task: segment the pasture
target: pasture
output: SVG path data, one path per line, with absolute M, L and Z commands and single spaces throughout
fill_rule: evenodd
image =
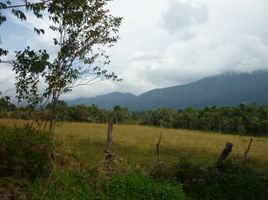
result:
M 161 161 L 169 165 L 177 164 L 182 159 L 186 159 L 192 162 L 201 164 L 207 166 L 213 165 L 225 145 L 226 142 L 231 142 L 234 146 L 230 157 L 235 163 L 243 160 L 244 153 L 248 145 L 250 138 L 245 136 L 231 135 L 184 130 L 163 129 L 163 137 L 160 146 L 160 157 Z M 132 125 L 114 125 L 113 134 L 113 153 L 125 163 L 130 168 L 146 168 L 151 166 L 157 162 L 156 150 L 156 146 L 161 130 L 160 128 Z M 81 161 L 86 163 L 93 167 L 97 167 L 104 158 L 104 152 L 106 141 L 107 124 L 101 124 L 81 123 L 65 122 L 61 125 L 56 127 L 55 132 L 56 137 L 59 138 L 62 143 L 59 148 L 65 153 L 74 155 Z M 265 169 L 268 164 L 268 138 L 254 137 L 247 159 L 247 165 L 256 169 Z M 28 121 L 16 120 L 5 120 L 1 119 L 0 125 L 11 126 L 15 125 L 20 126 Z

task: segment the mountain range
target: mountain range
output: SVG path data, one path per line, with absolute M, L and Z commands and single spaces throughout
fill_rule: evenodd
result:
M 167 108 L 182 109 L 188 107 L 199 108 L 216 105 L 217 106 L 235 106 L 242 103 L 247 104 L 252 103 L 268 105 L 268 71 L 257 71 L 250 73 L 226 73 L 221 75 L 205 78 L 198 81 L 183 85 L 164 88 L 151 90 L 140 95 L 136 96 L 130 93 L 124 93 L 116 92 L 91 98 L 80 98 L 66 102 L 70 105 L 75 105 L 80 104 L 89 105 L 96 104 L 98 107 L 111 110 L 116 105 L 127 107 L 133 111 L 144 111 L 158 108 L 169 107 Z

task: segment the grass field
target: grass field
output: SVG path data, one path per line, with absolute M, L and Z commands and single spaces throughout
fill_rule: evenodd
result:
M 205 165 L 212 165 L 216 160 L 219 154 L 222 150 L 226 142 L 230 142 L 234 144 L 233 150 L 231 154 L 231 158 L 238 161 L 242 161 L 244 152 L 248 145 L 250 137 L 201 132 L 199 131 L 164 129 L 163 136 L 160 147 L 161 153 L 160 152 L 161 161 L 171 165 L 176 163 L 182 158 Z M 132 125 L 114 125 L 113 136 L 113 153 L 122 159 L 130 167 L 144 167 L 151 166 L 157 161 L 156 152 L 156 146 L 161 130 L 160 128 Z M 61 148 L 64 152 L 76 155 L 81 161 L 93 166 L 97 166 L 104 158 L 104 153 L 106 138 L 107 124 L 73 123 L 67 122 L 55 128 L 55 134 L 62 142 Z M 248 155 L 247 164 L 251 167 L 263 169 L 268 165 L 268 138 L 253 138 L 251 149 Z M 11 126 L 25 124 L 27 121 L 13 120 L 0 120 L 0 125 L 6 125 Z

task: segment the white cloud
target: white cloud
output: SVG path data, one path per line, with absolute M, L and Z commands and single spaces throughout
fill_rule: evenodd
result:
M 250 72 L 261 69 L 268 69 L 268 48 L 258 36 L 238 35 L 233 38 L 225 42 L 198 37 L 192 40 L 183 42 L 179 41 L 172 44 L 164 53 L 160 62 L 156 63 L 146 74 L 146 80 L 153 82 L 157 87 L 166 86 L 174 84 L 185 83 L 190 82 L 205 77 L 223 73 L 227 71 L 244 72 Z
M 205 23 L 208 19 L 208 11 L 205 5 L 192 1 L 173 0 L 169 0 L 168 8 L 167 9 L 162 15 L 162 19 L 161 21 L 163 28 L 170 32 L 171 34 L 175 34 L 177 33 L 184 37 L 188 37 L 192 34 L 190 29 L 194 26 Z

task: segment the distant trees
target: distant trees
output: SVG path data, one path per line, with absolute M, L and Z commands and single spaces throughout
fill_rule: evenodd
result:
M 258 106 L 254 104 L 248 105 L 241 105 L 237 107 L 221 107 L 217 108 L 216 106 L 208 107 L 201 109 L 197 109 L 189 108 L 177 110 L 166 108 L 162 108 L 139 113 L 129 111 L 127 107 L 116 106 L 110 111 L 99 108 L 95 105 L 87 106 L 83 105 L 69 106 L 63 101 L 58 101 L 56 108 L 57 115 L 56 116 L 58 121 L 73 121 L 80 122 L 103 123 L 107 123 L 108 119 L 111 114 L 113 115 L 114 123 L 119 124 L 137 124 L 169 128 L 199 130 L 210 132 L 239 134 L 242 135 L 247 135 L 260 136 L 258 135 L 268 136 L 268 106 Z M 43 111 L 34 110 L 33 112 L 30 107 L 21 108 L 17 108 L 2 98 L 0 101 L 1 118 L 8 117 L 27 119 L 30 119 L 34 116 L 41 116 L 41 119 L 45 119 L 44 113 L 48 112 L 45 107 Z
M 10 113 L 16 110 L 16 106 L 10 102 L 10 97 L 8 96 L 4 96 L 0 97 L 0 117 L 11 117 L 9 116 L 10 114 Z M 1 96 L 1 91 L 0 94 Z
M 242 104 L 237 107 L 223 107 L 217 108 L 216 106 L 208 107 L 203 109 L 195 110 L 191 108 L 187 108 L 184 110 L 178 110 L 177 112 L 174 110 L 164 108 L 146 112 L 143 117 L 142 124 L 147 125 L 160 126 L 160 121 L 163 126 L 170 128 L 176 128 L 193 129 L 214 132 L 232 133 L 256 135 L 268 135 L 268 106 L 257 106 L 256 104 L 246 105 Z
M 122 107 L 118 105 L 116 105 L 113 109 L 112 113 L 113 113 L 114 122 L 118 124 L 120 123 L 120 124 L 124 123 L 123 124 L 135 123 L 136 120 L 137 122 L 137 118 L 138 118 L 136 114 L 132 112 L 129 111 L 127 107 Z
M 170 128 L 175 126 L 176 118 L 176 111 L 173 110 L 168 108 L 164 108 L 162 109 L 158 109 L 151 111 L 149 111 L 144 114 L 143 121 L 142 123 L 145 125 L 161 126 L 165 127 Z

